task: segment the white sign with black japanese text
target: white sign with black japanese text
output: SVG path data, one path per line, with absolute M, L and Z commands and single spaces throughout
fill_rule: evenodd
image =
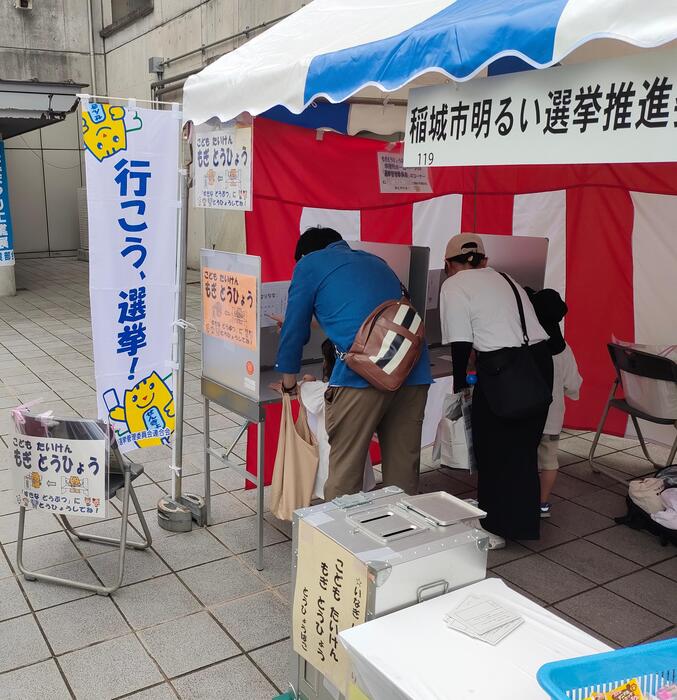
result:
M 11 468 L 19 505 L 58 515 L 106 518 L 107 467 L 106 460 L 106 440 L 81 440 L 61 439 L 14 434 L 10 436 Z
M 195 207 L 212 208 L 230 210 L 252 210 L 252 125 L 241 125 L 233 122 L 215 128 L 207 124 L 197 126 L 195 130 L 194 155 L 194 169 Z
M 424 167 L 418 167 L 404 168 L 403 153 L 384 151 L 378 153 L 379 184 L 381 193 L 428 193 L 432 192 L 428 177 L 428 169 Z
M 416 88 L 409 92 L 404 163 L 406 167 L 431 166 L 645 162 L 677 161 L 677 49 L 647 50 L 628 57 L 473 80 L 466 83 Z

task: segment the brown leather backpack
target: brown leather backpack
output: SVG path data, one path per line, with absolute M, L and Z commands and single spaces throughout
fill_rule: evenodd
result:
M 395 391 L 404 383 L 420 356 L 425 342 L 425 331 L 422 319 L 407 297 L 405 289 L 401 299 L 386 301 L 375 309 L 362 324 L 349 351 L 343 357 L 347 366 L 376 388 L 383 391 Z

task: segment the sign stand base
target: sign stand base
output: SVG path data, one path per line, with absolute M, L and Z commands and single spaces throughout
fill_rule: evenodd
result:
M 193 520 L 200 527 L 207 525 L 206 505 L 203 497 L 191 494 L 185 494 L 175 500 L 167 496 L 158 501 L 158 523 L 161 528 L 173 532 L 187 532 L 192 530 Z

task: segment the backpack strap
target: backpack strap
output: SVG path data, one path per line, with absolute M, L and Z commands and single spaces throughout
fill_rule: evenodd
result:
M 498 273 L 508 282 L 515 296 L 517 303 L 523 335 L 523 345 L 529 345 L 529 337 L 527 331 L 524 310 L 521 297 L 515 285 L 508 275 L 502 272 Z

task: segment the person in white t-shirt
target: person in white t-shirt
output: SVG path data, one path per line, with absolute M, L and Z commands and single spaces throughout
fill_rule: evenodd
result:
M 477 384 L 473 392 L 472 417 L 473 444 L 478 470 L 478 506 L 488 514 L 481 525 L 490 533 L 490 547 L 497 548 L 504 546 L 506 537 L 514 539 L 538 539 L 540 535 L 540 495 L 537 452 L 547 413 L 547 405 L 525 418 L 503 418 L 492 408 L 508 398 L 493 396 L 490 383 L 484 381 L 484 361 L 496 359 L 506 355 L 505 348 L 520 348 L 525 341 L 516 295 L 520 297 L 532 357 L 547 386 L 552 387 L 553 365 L 546 342 L 549 337 L 538 321 L 532 305 L 525 291 L 514 280 L 515 292 L 508 280 L 489 266 L 481 237 L 475 234 L 460 234 L 449 241 L 445 254 L 445 268 L 448 278 L 441 287 L 440 308 L 443 342 L 451 344 L 454 385 L 454 391 L 470 391 L 466 381 L 468 361 L 473 349 L 477 356 Z
M 550 289 L 545 289 L 535 293 L 529 292 L 538 320 L 549 335 L 548 346 L 552 354 L 554 367 L 553 392 L 553 400 L 550 406 L 542 438 L 538 450 L 538 459 L 540 476 L 541 500 L 540 509 L 542 518 L 550 517 L 552 507 L 549 499 L 557 477 L 559 467 L 558 456 L 560 434 L 563 427 L 565 407 L 564 396 L 577 401 L 582 381 L 574 354 L 562 335 L 560 324 L 569 309 L 557 291 Z
M 328 477 L 330 448 L 328 436 L 325 425 L 325 394 L 336 359 L 336 355 L 334 347 L 330 340 L 325 340 L 322 346 L 322 350 L 324 358 L 323 367 L 323 378 L 321 382 L 311 375 L 305 375 L 299 386 L 299 397 L 306 409 L 309 429 L 318 443 L 319 459 L 318 469 L 312 497 L 320 499 L 324 498 L 324 486 Z M 376 484 L 370 457 L 367 455 L 364 469 L 363 486 L 363 491 L 372 490 Z

